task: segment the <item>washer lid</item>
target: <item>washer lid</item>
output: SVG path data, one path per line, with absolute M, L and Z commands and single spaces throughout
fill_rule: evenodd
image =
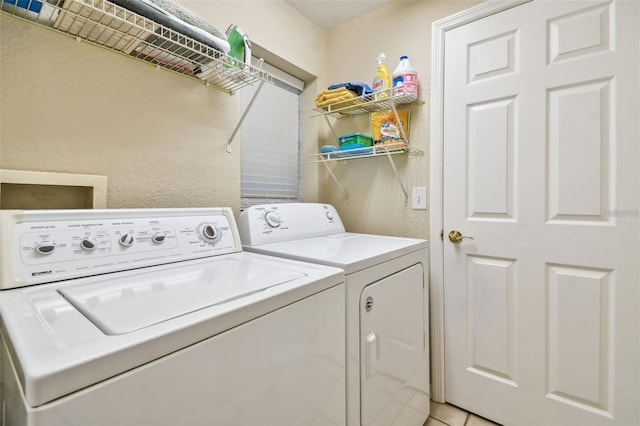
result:
M 10 352 L 27 407 L 36 407 L 95 384 L 212 337 L 330 288 L 344 283 L 344 272 L 336 268 L 243 252 L 230 254 L 47 284 L 3 290 L 0 295 L 0 319 L 3 343 Z M 107 335 L 91 320 L 61 295 L 71 288 L 68 295 L 83 304 L 88 312 L 102 322 L 108 322 L 113 332 L 143 327 L 125 334 Z M 138 304 L 128 300 L 114 289 L 143 290 L 136 299 L 147 302 Z M 221 297 L 213 297 L 206 289 L 224 292 Z M 95 285 L 99 281 L 109 290 L 102 293 Z M 190 304 L 182 298 L 204 299 Z M 144 321 L 135 322 L 135 316 L 144 316 Z M 156 288 L 163 296 L 151 295 Z M 123 317 L 122 321 L 110 324 L 117 317 Z M 114 302 L 104 299 L 108 294 L 114 298 Z M 185 281 L 177 283 L 180 277 Z
M 177 268 L 167 275 L 167 271 L 155 271 L 141 275 L 134 275 L 126 278 L 106 279 L 86 284 L 64 287 L 57 290 L 61 295 L 97 327 L 108 335 L 117 335 L 124 334 L 172 319 L 198 310 L 232 301 L 299 278 L 306 277 L 305 273 L 272 265 L 245 261 L 238 259 L 227 259 L 202 264 L 198 267 L 186 267 Z

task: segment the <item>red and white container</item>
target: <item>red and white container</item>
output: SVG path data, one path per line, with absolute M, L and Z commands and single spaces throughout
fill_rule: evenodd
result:
M 416 100 L 418 95 L 418 82 L 417 71 L 411 67 L 408 56 L 404 55 L 400 57 L 400 61 L 393 74 L 393 96 L 403 96 L 403 102 L 412 102 Z

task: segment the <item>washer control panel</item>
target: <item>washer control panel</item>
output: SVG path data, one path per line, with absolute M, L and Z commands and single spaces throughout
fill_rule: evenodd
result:
M 14 284 L 8 286 L 4 277 L 1 288 L 6 288 L 98 274 L 230 253 L 241 250 L 234 219 L 230 209 L 130 209 L 118 210 L 39 211 L 17 212 L 9 220 L 3 217 L 3 226 L 13 226 L 9 233 L 3 231 L 3 235 L 12 235 L 13 268 Z M 5 216 L 11 212 L 6 210 Z
M 239 218 L 238 225 L 241 238 L 243 244 L 249 246 L 265 244 L 346 232 L 338 214 L 334 207 L 327 204 L 305 203 L 285 203 L 280 204 L 259 205 L 250 207 L 242 212 Z

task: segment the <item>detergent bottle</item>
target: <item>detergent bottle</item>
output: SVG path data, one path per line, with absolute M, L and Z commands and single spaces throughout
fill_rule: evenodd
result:
M 390 79 L 388 70 L 384 62 L 386 55 L 381 52 L 377 59 L 377 72 L 374 78 L 372 86 L 373 92 L 376 93 L 382 92 L 379 96 L 383 98 L 388 96 L 388 92 L 385 92 L 390 89 Z
M 411 102 L 417 100 L 418 90 L 418 82 L 416 70 L 412 68 L 409 62 L 408 56 L 404 55 L 400 57 L 400 61 L 393 74 L 393 96 L 403 96 L 403 102 Z

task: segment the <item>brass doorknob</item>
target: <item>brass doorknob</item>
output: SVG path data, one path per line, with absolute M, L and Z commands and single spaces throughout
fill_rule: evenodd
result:
M 456 230 L 453 230 L 449 232 L 448 236 L 450 241 L 454 243 L 460 243 L 463 239 L 467 238 L 470 239 L 474 239 L 473 237 L 467 236 L 463 236 L 463 235 L 460 231 Z

